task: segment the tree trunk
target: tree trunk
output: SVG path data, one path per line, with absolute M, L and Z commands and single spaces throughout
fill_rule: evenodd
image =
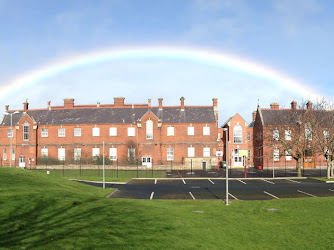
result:
M 297 165 L 298 177 L 302 177 L 301 168 L 301 158 L 298 158 L 297 162 L 298 164 Z
M 334 176 L 334 170 L 333 165 L 334 161 L 332 161 L 330 165 L 331 173 L 331 178 L 333 178 Z
M 327 178 L 328 180 L 331 176 L 331 163 L 330 159 L 327 158 L 326 162 L 327 160 Z

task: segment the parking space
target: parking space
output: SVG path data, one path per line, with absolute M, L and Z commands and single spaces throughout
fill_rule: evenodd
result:
M 182 179 L 133 179 L 126 184 L 108 184 L 107 187 L 119 189 L 110 196 L 112 198 L 147 199 L 220 199 L 224 200 L 226 196 L 226 180 L 221 178 L 203 178 L 199 179 L 186 178 Z M 273 179 L 266 178 L 250 179 L 233 179 L 229 180 L 229 193 L 230 199 L 245 200 L 260 200 L 290 198 L 313 197 L 323 197 L 334 196 L 334 183 L 327 184 L 313 179 L 291 179 L 287 178 Z M 100 185 L 102 184 L 86 183 L 92 185 Z

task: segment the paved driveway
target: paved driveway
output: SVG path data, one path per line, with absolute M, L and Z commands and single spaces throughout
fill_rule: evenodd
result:
M 106 184 L 106 188 L 117 188 L 109 198 L 147 199 L 220 199 L 224 200 L 226 196 L 226 184 L 225 179 L 216 179 L 133 179 L 126 184 Z M 334 196 L 334 183 L 327 184 L 316 180 L 308 179 L 297 179 L 282 178 L 278 179 L 237 179 L 229 180 L 229 195 L 230 199 L 243 200 L 259 200 L 287 198 L 310 197 L 319 197 Z M 82 182 L 91 185 L 102 187 L 101 183 Z

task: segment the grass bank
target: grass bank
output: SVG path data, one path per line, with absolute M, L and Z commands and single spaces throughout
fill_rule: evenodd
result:
M 104 198 L 110 191 L 66 180 L 56 176 L 18 169 L 0 168 L 0 247 L 19 249 L 25 248 L 48 249 L 101 248 L 118 249 L 275 249 L 325 249 L 332 248 L 332 234 L 334 210 L 334 198 L 320 198 L 290 199 L 263 201 L 235 201 L 228 207 L 218 200 L 140 200 L 110 199 Z M 275 208 L 279 210 L 271 211 L 267 208 Z

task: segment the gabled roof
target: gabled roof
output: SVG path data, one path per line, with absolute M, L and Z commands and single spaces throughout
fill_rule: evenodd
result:
M 110 123 L 119 124 L 128 124 L 135 123 L 149 110 L 165 123 L 215 123 L 215 117 L 213 108 L 209 106 L 197 107 L 185 107 L 183 112 L 180 107 L 165 107 L 160 111 L 158 107 L 128 108 L 110 108 L 68 109 L 46 110 L 28 110 L 27 114 L 35 120 L 40 125 L 51 125 L 74 124 L 106 124 Z M 17 114 L 13 115 L 13 126 L 20 120 L 23 115 L 22 111 Z M 10 126 L 10 115 L 4 116 L 4 118 L 0 126 Z

